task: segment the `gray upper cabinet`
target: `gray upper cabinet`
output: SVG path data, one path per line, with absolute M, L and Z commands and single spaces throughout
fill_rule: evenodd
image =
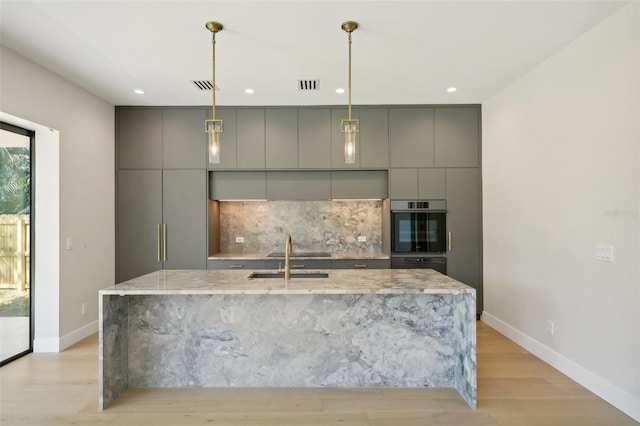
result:
M 359 155 L 361 168 L 389 168 L 389 114 L 387 108 L 362 108 L 359 110 L 360 120 L 360 139 Z
M 332 140 L 331 123 L 331 109 L 309 108 L 298 109 L 298 167 L 302 169 L 327 169 L 331 168 L 331 144 Z
M 174 109 L 164 109 L 162 121 L 163 143 L 163 169 L 205 169 L 207 165 L 207 138 L 204 123 L 207 116 L 204 108 L 195 109 L 191 108 L 178 108 Z
M 389 129 L 390 167 L 434 167 L 434 108 L 416 107 L 414 108 L 389 108 Z
M 415 200 L 418 196 L 418 171 L 416 168 L 398 169 L 392 169 L 389 170 L 389 198 L 397 200 Z
M 237 109 L 237 167 L 241 169 L 265 169 L 265 108 L 250 109 Z
M 221 108 L 216 108 L 216 119 L 223 119 L 223 132 L 220 136 L 219 148 L 220 150 L 220 164 L 209 164 L 209 169 L 235 169 L 237 166 L 237 134 L 236 129 L 237 117 L 235 108 Z M 211 111 L 208 111 L 207 118 L 211 118 Z M 208 161 L 208 150 L 206 155 L 207 163 Z
M 286 171 L 280 172 L 274 171 L 266 173 L 267 181 L 267 199 L 272 200 L 327 200 L 331 199 L 331 193 L 330 172 L 326 171 Z
M 216 200 L 264 200 L 267 198 L 266 193 L 266 174 L 264 171 L 248 172 L 218 171 L 209 173 L 209 198 Z
M 435 109 L 435 167 L 478 167 L 480 162 L 480 107 L 440 107 Z
M 418 199 L 446 199 L 445 168 L 420 168 L 418 171 Z
M 163 113 L 161 109 L 153 108 L 116 108 L 116 134 L 118 145 L 118 169 L 161 169 L 163 164 L 163 122 Z
M 166 250 L 163 268 L 168 269 L 206 269 L 207 265 L 206 246 L 206 213 L 207 209 L 206 186 L 206 170 L 164 170 L 162 186 L 163 202 L 162 214 L 163 222 L 166 226 L 165 244 Z
M 453 278 L 475 288 L 477 292 L 477 313 L 481 313 L 483 304 L 482 291 L 482 247 L 480 180 L 480 172 L 478 168 L 446 168 L 447 229 L 450 234 L 450 247 L 447 254 L 447 274 Z
M 266 168 L 275 169 L 279 169 L 298 168 L 298 108 L 266 108 L 266 133 L 265 142 Z
M 382 199 L 387 198 L 388 188 L 386 171 L 331 171 L 331 197 L 334 199 Z
M 356 158 L 354 164 L 345 164 L 345 134 L 341 132 L 340 121 L 348 118 L 348 108 L 335 108 L 331 110 L 331 168 L 338 169 L 352 169 L 360 167 L 360 144 L 361 135 L 358 133 L 356 140 Z M 352 109 L 352 118 L 357 119 L 359 118 L 359 109 Z

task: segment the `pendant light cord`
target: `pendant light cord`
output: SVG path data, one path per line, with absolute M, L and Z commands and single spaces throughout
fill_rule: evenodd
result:
M 349 31 L 348 34 L 348 57 L 349 55 L 348 62 L 349 69 L 348 82 L 348 91 L 349 89 L 348 98 L 348 120 L 350 121 L 352 120 L 351 111 L 351 88 L 352 84 L 351 75 L 351 48 L 352 42 L 351 35 L 351 31 Z
M 212 75 L 213 80 L 212 82 L 213 86 L 212 89 L 212 120 L 216 120 L 216 96 L 215 73 L 215 49 L 216 41 L 215 39 L 216 31 L 213 31 L 212 34 Z

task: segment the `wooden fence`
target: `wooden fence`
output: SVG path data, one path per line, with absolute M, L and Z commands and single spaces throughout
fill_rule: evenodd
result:
M 0 215 L 0 287 L 5 288 L 15 288 L 21 291 L 25 291 L 29 287 L 30 278 L 29 274 L 30 270 L 30 228 L 29 215 Z

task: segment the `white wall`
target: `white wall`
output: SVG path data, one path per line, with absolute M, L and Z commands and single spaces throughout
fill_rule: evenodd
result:
M 59 130 L 59 145 L 55 147 L 55 141 L 48 143 L 36 133 L 36 171 L 45 170 L 44 175 L 36 175 L 36 221 L 46 219 L 46 224 L 36 229 L 36 265 L 42 262 L 49 264 L 47 272 L 37 269 L 35 278 L 36 322 L 35 348 L 42 351 L 60 350 L 97 330 L 98 306 L 98 290 L 115 283 L 114 260 L 115 231 L 114 202 L 114 112 L 113 106 L 5 47 L 0 48 L 0 111 L 16 118 L 24 126 L 43 129 L 41 125 Z M 52 200 L 44 209 L 39 206 L 40 200 L 51 199 L 51 187 L 59 187 L 59 204 L 57 210 Z M 39 251 L 39 244 L 51 243 L 52 239 L 56 245 L 43 253 Z M 73 238 L 73 249 L 66 250 L 66 237 Z M 87 315 L 80 314 L 83 301 L 89 305 Z
M 483 103 L 483 144 L 484 320 L 636 419 L 640 420 L 640 40 L 640 3 L 632 2 L 507 87 Z M 614 246 L 614 263 L 607 263 L 594 260 L 595 244 L 605 244 Z M 547 333 L 548 319 L 554 323 L 554 335 Z

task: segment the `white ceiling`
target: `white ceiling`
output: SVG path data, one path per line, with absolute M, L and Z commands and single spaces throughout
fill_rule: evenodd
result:
M 0 1 L 1 43 L 115 105 L 211 105 L 211 92 L 197 90 L 191 80 L 211 80 L 211 34 L 204 26 L 206 21 L 216 20 L 226 27 L 216 37 L 217 105 L 341 105 L 347 103 L 347 94 L 337 95 L 334 89 L 347 86 L 347 34 L 339 27 L 344 20 L 356 20 L 361 27 L 353 33 L 353 104 L 415 104 L 480 103 L 604 19 L 625 3 L 610 1 L 279 1 L 87 1 Z M 320 79 L 320 90 L 316 92 L 297 91 L 297 79 Z M 144 89 L 145 95 L 134 95 L 133 89 Z M 244 94 L 245 88 L 254 88 L 255 95 Z M 452 94 L 445 91 L 451 85 L 459 90 Z

